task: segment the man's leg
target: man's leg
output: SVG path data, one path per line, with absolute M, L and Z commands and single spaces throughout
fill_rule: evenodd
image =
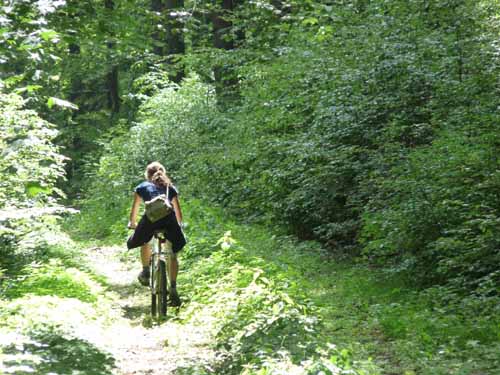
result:
M 141 260 L 143 268 L 149 267 L 151 255 L 151 247 L 150 243 L 147 243 L 141 246 Z
M 128 249 L 132 249 L 137 247 L 141 247 L 141 255 L 142 271 L 138 274 L 138 279 L 141 284 L 145 286 L 149 286 L 149 282 L 150 274 L 149 266 L 151 254 L 151 246 L 149 243 L 153 235 L 153 229 L 150 223 L 144 215 L 139 222 L 137 226 L 132 235 L 128 238 L 127 245 Z
M 151 247 L 150 243 L 147 243 L 141 246 L 141 261 L 143 269 L 142 270 L 138 275 L 138 279 L 141 284 L 145 286 L 149 286 L 150 271 L 149 267 L 150 265 L 151 251 Z
M 172 284 L 175 289 L 176 285 L 176 281 L 178 272 L 178 264 L 177 255 L 175 254 L 174 253 L 170 261 L 170 271 L 169 269 L 170 280 L 171 286 Z
M 168 270 L 169 278 L 171 289 L 170 295 L 171 301 L 172 306 L 181 306 L 181 301 L 178 295 L 176 285 L 177 276 L 179 267 L 178 262 L 177 256 L 172 250 L 172 243 L 168 239 L 165 243 L 165 248 L 168 255 L 168 266 L 167 264 Z

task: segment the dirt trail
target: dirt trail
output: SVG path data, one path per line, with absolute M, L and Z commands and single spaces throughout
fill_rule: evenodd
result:
M 88 253 L 89 263 L 94 269 L 96 273 L 106 277 L 110 286 L 108 292 L 116 303 L 116 309 L 113 313 L 114 317 L 110 326 L 102 328 L 100 346 L 104 345 L 106 349 L 114 358 L 116 367 L 113 373 L 121 375 L 133 375 L 146 374 L 150 375 L 179 373 L 181 368 L 206 368 L 213 359 L 214 353 L 209 349 L 210 335 L 208 326 L 196 326 L 184 323 L 178 319 L 179 310 L 170 308 L 167 321 L 159 325 L 153 323 L 150 317 L 150 296 L 147 288 L 140 285 L 136 278 L 140 267 L 139 262 L 131 263 L 123 262 L 119 259 L 123 249 L 116 247 L 100 247 L 91 249 Z

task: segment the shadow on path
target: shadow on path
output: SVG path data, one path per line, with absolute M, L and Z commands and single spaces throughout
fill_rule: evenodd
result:
M 121 301 L 121 308 L 123 312 L 123 317 L 130 320 L 137 320 L 143 318 L 150 313 L 150 292 L 149 288 L 142 286 L 135 281 L 134 281 L 129 284 L 107 284 L 108 290 L 117 294 Z
M 92 344 L 82 339 L 68 337 L 50 327 L 44 327 L 42 330 L 30 333 L 26 342 L 12 344 L 2 349 L 4 355 L 3 370 L 7 373 L 13 373 L 18 375 L 31 374 L 43 375 L 54 374 L 64 375 L 68 374 L 95 375 L 111 375 L 115 364 L 114 358 L 108 354 L 103 352 Z

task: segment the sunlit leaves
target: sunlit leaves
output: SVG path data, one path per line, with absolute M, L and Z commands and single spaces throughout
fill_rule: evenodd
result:
M 78 106 L 72 103 L 65 100 L 53 97 L 50 97 L 47 102 L 47 105 L 49 109 L 51 109 L 55 106 L 68 109 L 77 110 L 78 110 Z
M 57 43 L 59 40 L 59 35 L 56 31 L 52 30 L 42 30 L 40 33 L 41 38 L 46 41 L 50 41 L 53 43 Z
M 50 14 L 48 13 L 53 13 L 58 8 L 67 4 L 65 0 L 39 0 L 36 2 L 36 6 L 39 12 L 43 15 Z
M 34 200 L 47 202 L 55 184 L 64 174 L 63 167 L 64 157 L 58 153 L 58 148 L 51 142 L 57 133 L 53 125 L 41 119 L 33 112 L 23 108 L 24 102 L 21 97 L 13 94 L 7 95 L 0 93 L 0 100 L 3 110 L 3 115 L 0 121 L 0 139 L 1 149 L 0 170 L 1 180 L 0 207 L 11 206 L 28 207 L 34 204 Z

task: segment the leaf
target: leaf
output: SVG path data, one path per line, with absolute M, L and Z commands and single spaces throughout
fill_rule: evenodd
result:
M 59 36 L 57 32 L 53 30 L 47 29 L 40 32 L 40 34 L 41 38 L 46 41 L 52 41 L 54 42 L 59 40 Z
M 53 105 L 74 110 L 78 110 L 78 106 L 68 101 L 61 99 L 53 97 L 49 97 L 47 104 L 48 108 L 52 110 Z
M 305 26 L 311 25 L 310 26 L 318 24 L 318 19 L 313 17 L 308 17 L 302 21 L 302 25 Z
M 39 85 L 29 85 L 27 86 L 19 88 L 17 88 L 13 91 L 17 94 L 20 94 L 25 92 L 32 93 L 38 90 L 43 88 L 43 86 Z
M 284 293 L 283 293 L 282 297 L 285 302 L 290 305 L 294 305 L 294 301 L 292 300 L 288 294 Z
M 29 197 L 33 198 L 40 194 L 44 194 L 46 195 L 51 194 L 52 190 L 51 188 L 41 186 L 41 184 L 37 182 L 29 182 L 26 186 L 26 191 Z

